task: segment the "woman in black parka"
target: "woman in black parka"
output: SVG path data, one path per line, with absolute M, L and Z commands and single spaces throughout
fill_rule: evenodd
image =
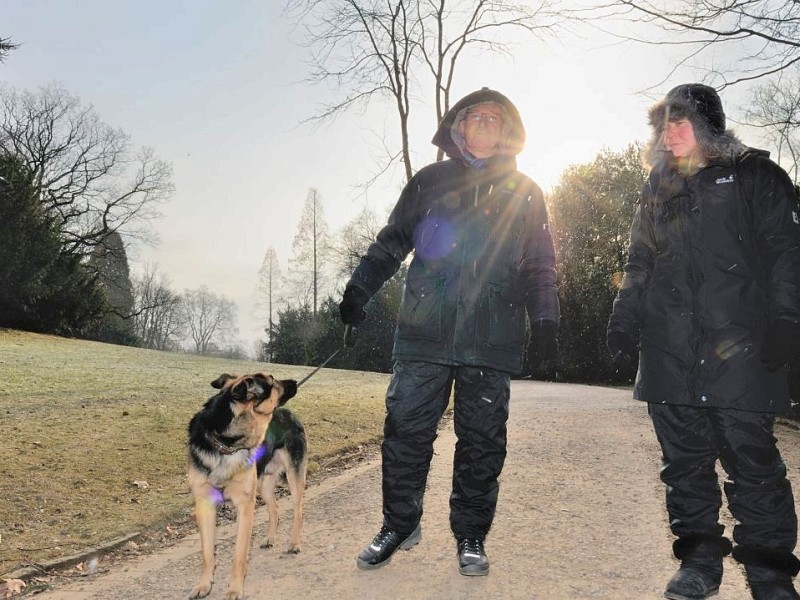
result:
M 526 314 L 531 323 L 538 359 L 553 360 L 556 353 L 556 329 L 559 316 L 554 251 L 542 192 L 534 182 L 516 169 L 516 157 L 524 145 L 525 131 L 516 106 L 500 92 L 484 88 L 460 99 L 444 117 L 432 141 L 449 157 L 419 170 L 406 185 L 387 223 L 356 268 L 345 289 L 339 312 L 345 324 L 356 326 L 365 318 L 364 306 L 413 250 L 400 306 L 393 353 L 394 367 L 387 394 L 382 456 L 383 474 L 383 526 L 372 542 L 358 556 L 357 567 L 370 570 L 385 565 L 398 548 L 411 548 L 419 539 L 424 493 L 437 427 L 454 390 L 454 428 L 457 436 L 450 501 L 450 526 L 456 539 L 459 570 L 462 575 L 486 575 L 490 566 L 483 545 L 493 520 L 499 489 L 498 478 L 504 464 L 511 375 L 522 370 L 526 338 Z
M 667 484 L 667 505 L 672 533 L 677 536 L 673 549 L 682 566 L 666 587 L 667 599 L 703 599 L 717 592 L 722 579 L 722 559 L 733 548 L 717 518 L 722 501 L 715 466 L 718 458 L 729 477 L 723 488 L 735 520 L 733 557 L 744 564 L 753 597 L 762 600 L 800 599 L 791 582 L 800 565 L 793 553 L 797 535 L 797 520 L 792 491 L 773 435 L 774 415 L 790 409 L 786 365 L 800 350 L 800 221 L 792 184 L 785 172 L 768 158 L 768 153 L 745 147 L 725 126 L 725 117 L 717 91 L 702 84 L 684 84 L 673 89 L 648 112 L 653 137 L 644 154 L 651 171 L 634 218 L 625 273 L 608 326 L 607 342 L 613 357 L 619 362 L 630 361 L 639 347 L 639 366 L 633 397 L 646 402 L 663 454 L 662 480 Z

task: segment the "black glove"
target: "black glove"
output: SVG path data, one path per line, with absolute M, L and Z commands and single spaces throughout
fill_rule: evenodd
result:
M 634 359 L 638 354 L 638 348 L 636 343 L 630 335 L 621 331 L 609 331 L 607 334 L 607 346 L 612 358 L 612 363 L 618 367 L 626 367 L 633 363 Z
M 786 319 L 778 319 L 769 326 L 765 335 L 761 355 L 761 360 L 771 372 L 796 359 L 800 353 L 800 324 Z
M 354 286 L 349 286 L 344 291 L 343 298 L 339 305 L 340 317 L 344 324 L 356 327 L 362 323 L 366 317 L 366 313 L 363 308 L 369 300 L 369 296 L 365 291 L 358 287 Z
M 533 322 L 531 329 L 532 343 L 531 345 L 533 358 L 536 363 L 543 363 L 554 364 L 558 361 L 557 323 L 550 320 L 539 319 Z

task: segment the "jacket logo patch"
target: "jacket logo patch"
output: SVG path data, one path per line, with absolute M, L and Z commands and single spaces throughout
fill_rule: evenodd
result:
M 733 183 L 734 181 L 734 176 L 732 173 L 730 176 L 726 177 L 717 178 L 715 182 L 717 184 Z
M 794 223 L 796 224 L 800 224 L 800 217 L 799 217 L 797 212 L 796 211 L 792 211 L 792 218 Z

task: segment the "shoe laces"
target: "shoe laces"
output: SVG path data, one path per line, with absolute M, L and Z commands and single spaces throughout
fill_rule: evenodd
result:
M 373 545 L 382 545 L 394 532 L 386 526 L 382 526 L 380 530 L 373 540 Z
M 470 554 L 480 556 L 485 554 L 483 540 L 476 538 L 460 538 L 458 544 L 460 553 L 465 554 Z

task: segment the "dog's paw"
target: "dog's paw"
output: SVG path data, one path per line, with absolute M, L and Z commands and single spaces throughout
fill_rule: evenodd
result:
M 300 553 L 301 549 L 299 545 L 293 545 L 288 548 L 286 552 L 288 554 L 296 554 Z
M 274 543 L 269 538 L 262 543 L 260 544 L 260 548 L 263 549 L 268 549 L 273 547 Z
M 212 587 L 211 585 L 199 584 L 193 588 L 188 598 L 191 600 L 199 598 L 203 598 L 209 595 L 211 591 Z
M 240 591 L 229 589 L 222 598 L 225 600 L 239 600 L 243 597 L 243 593 Z

